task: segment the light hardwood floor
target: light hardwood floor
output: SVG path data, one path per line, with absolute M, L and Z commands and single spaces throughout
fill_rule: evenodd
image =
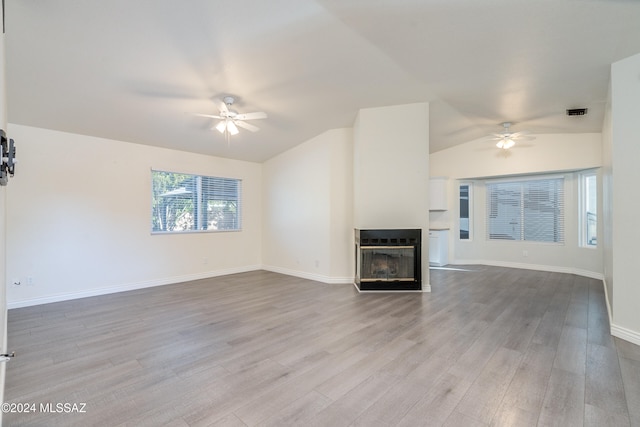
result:
M 36 403 L 36 413 L 5 413 L 4 425 L 27 426 L 271 426 L 425 426 L 549 426 L 640 426 L 640 348 L 610 336 L 602 282 L 574 275 L 492 267 L 472 266 L 470 271 L 431 271 L 431 294 L 358 294 L 352 286 L 324 284 L 262 271 L 20 309 L 9 310 L 9 347 L 19 355 L 8 364 L 5 396 L 9 403 Z M 85 413 L 40 413 L 40 403 L 86 403 Z

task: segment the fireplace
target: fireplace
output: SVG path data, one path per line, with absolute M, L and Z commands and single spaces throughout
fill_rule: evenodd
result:
M 421 290 L 421 229 L 371 229 L 367 230 L 355 229 L 355 236 L 356 265 L 355 274 L 355 285 L 362 291 L 376 290 L 385 291 L 399 290 L 397 291 Z

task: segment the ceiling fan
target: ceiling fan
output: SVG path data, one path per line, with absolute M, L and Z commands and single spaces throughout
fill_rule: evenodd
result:
M 228 135 L 235 135 L 239 133 L 238 127 L 254 132 L 260 130 L 257 126 L 244 122 L 248 120 L 263 119 L 267 118 L 267 114 L 263 112 L 255 112 L 242 114 L 230 109 L 235 100 L 233 96 L 225 96 L 219 106 L 219 115 L 213 115 L 196 113 L 197 116 L 206 117 L 221 120 L 211 128 L 216 129 L 221 133 Z
M 497 141 L 496 146 L 501 149 L 509 149 L 514 146 L 517 141 L 533 140 L 535 137 L 527 135 L 531 132 L 527 131 L 513 132 L 510 131 L 511 122 L 503 122 L 502 125 L 504 129 L 502 132 L 498 133 L 491 134 L 488 139 Z

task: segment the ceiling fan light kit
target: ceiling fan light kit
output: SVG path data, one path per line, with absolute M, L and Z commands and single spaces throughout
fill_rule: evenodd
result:
M 511 122 L 505 122 L 501 124 L 503 127 L 503 132 L 490 135 L 489 138 L 497 141 L 496 146 L 497 148 L 506 150 L 512 148 L 518 140 L 526 140 L 535 139 L 534 137 L 528 136 L 529 132 L 527 131 L 511 132 L 510 130 Z
M 232 135 L 235 135 L 239 133 L 239 131 L 235 124 L 234 124 L 233 120 L 227 120 L 226 123 L 226 128 L 228 132 Z
M 216 129 L 221 133 L 224 133 L 226 129 L 226 121 L 222 121 L 213 127 Z
M 505 139 L 507 140 L 502 140 L 498 141 L 496 145 L 498 148 L 505 149 L 505 150 L 510 148 L 514 146 L 515 144 L 515 142 L 511 139 Z
M 219 106 L 219 115 L 202 114 L 198 113 L 197 116 L 211 118 L 220 120 L 221 121 L 211 127 L 226 135 L 237 135 L 239 131 L 238 127 L 248 130 L 252 132 L 256 132 L 260 129 L 257 126 L 244 122 L 248 120 L 263 119 L 267 118 L 267 114 L 263 112 L 257 112 L 240 114 L 236 111 L 230 109 L 235 101 L 234 97 L 230 96 L 226 96 L 221 100 L 223 101 Z

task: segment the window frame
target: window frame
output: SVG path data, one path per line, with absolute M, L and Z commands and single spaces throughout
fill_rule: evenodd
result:
M 589 249 L 597 249 L 598 247 L 597 239 L 598 235 L 598 179 L 598 175 L 597 170 L 593 169 L 578 173 L 578 223 L 579 247 Z M 589 215 L 588 206 L 588 196 L 587 179 L 591 178 L 595 179 L 595 232 L 596 244 L 590 244 L 588 240 L 589 231 L 588 230 Z
M 473 232 L 473 187 L 472 182 L 464 181 L 458 182 L 458 220 L 457 237 L 459 241 L 468 242 L 472 242 Z M 468 234 L 467 238 L 462 238 L 461 233 L 462 229 L 461 224 L 463 218 L 461 216 L 461 202 L 462 198 L 461 193 L 461 187 L 467 186 L 467 202 L 468 206 L 467 219 L 468 223 L 467 226 L 468 230 Z
M 243 211 L 242 194 L 242 179 L 229 177 L 225 177 L 179 172 L 157 169 L 152 168 L 150 176 L 151 188 L 150 231 L 152 235 L 163 235 L 180 234 L 203 233 L 237 232 L 242 231 L 242 217 Z M 195 190 L 195 194 L 191 196 L 191 200 L 195 200 L 195 206 L 192 206 L 192 215 L 195 213 L 193 221 L 196 228 L 201 223 L 207 224 L 208 219 L 203 218 L 203 213 L 206 217 L 207 208 L 204 204 L 205 200 L 211 201 L 217 199 L 207 198 L 203 197 L 203 188 L 208 186 L 202 184 L 203 179 L 211 181 L 216 180 L 221 180 L 234 181 L 236 186 L 235 199 L 236 204 L 235 209 L 234 222 L 235 228 L 226 228 L 222 229 L 208 228 L 201 228 L 170 230 L 161 230 L 155 229 L 154 223 L 156 216 L 155 202 L 156 190 L 154 180 L 154 173 L 161 173 L 188 176 L 183 180 L 193 179 L 194 181 L 192 185 Z M 174 191 L 178 189 L 176 188 L 166 191 L 169 192 Z

